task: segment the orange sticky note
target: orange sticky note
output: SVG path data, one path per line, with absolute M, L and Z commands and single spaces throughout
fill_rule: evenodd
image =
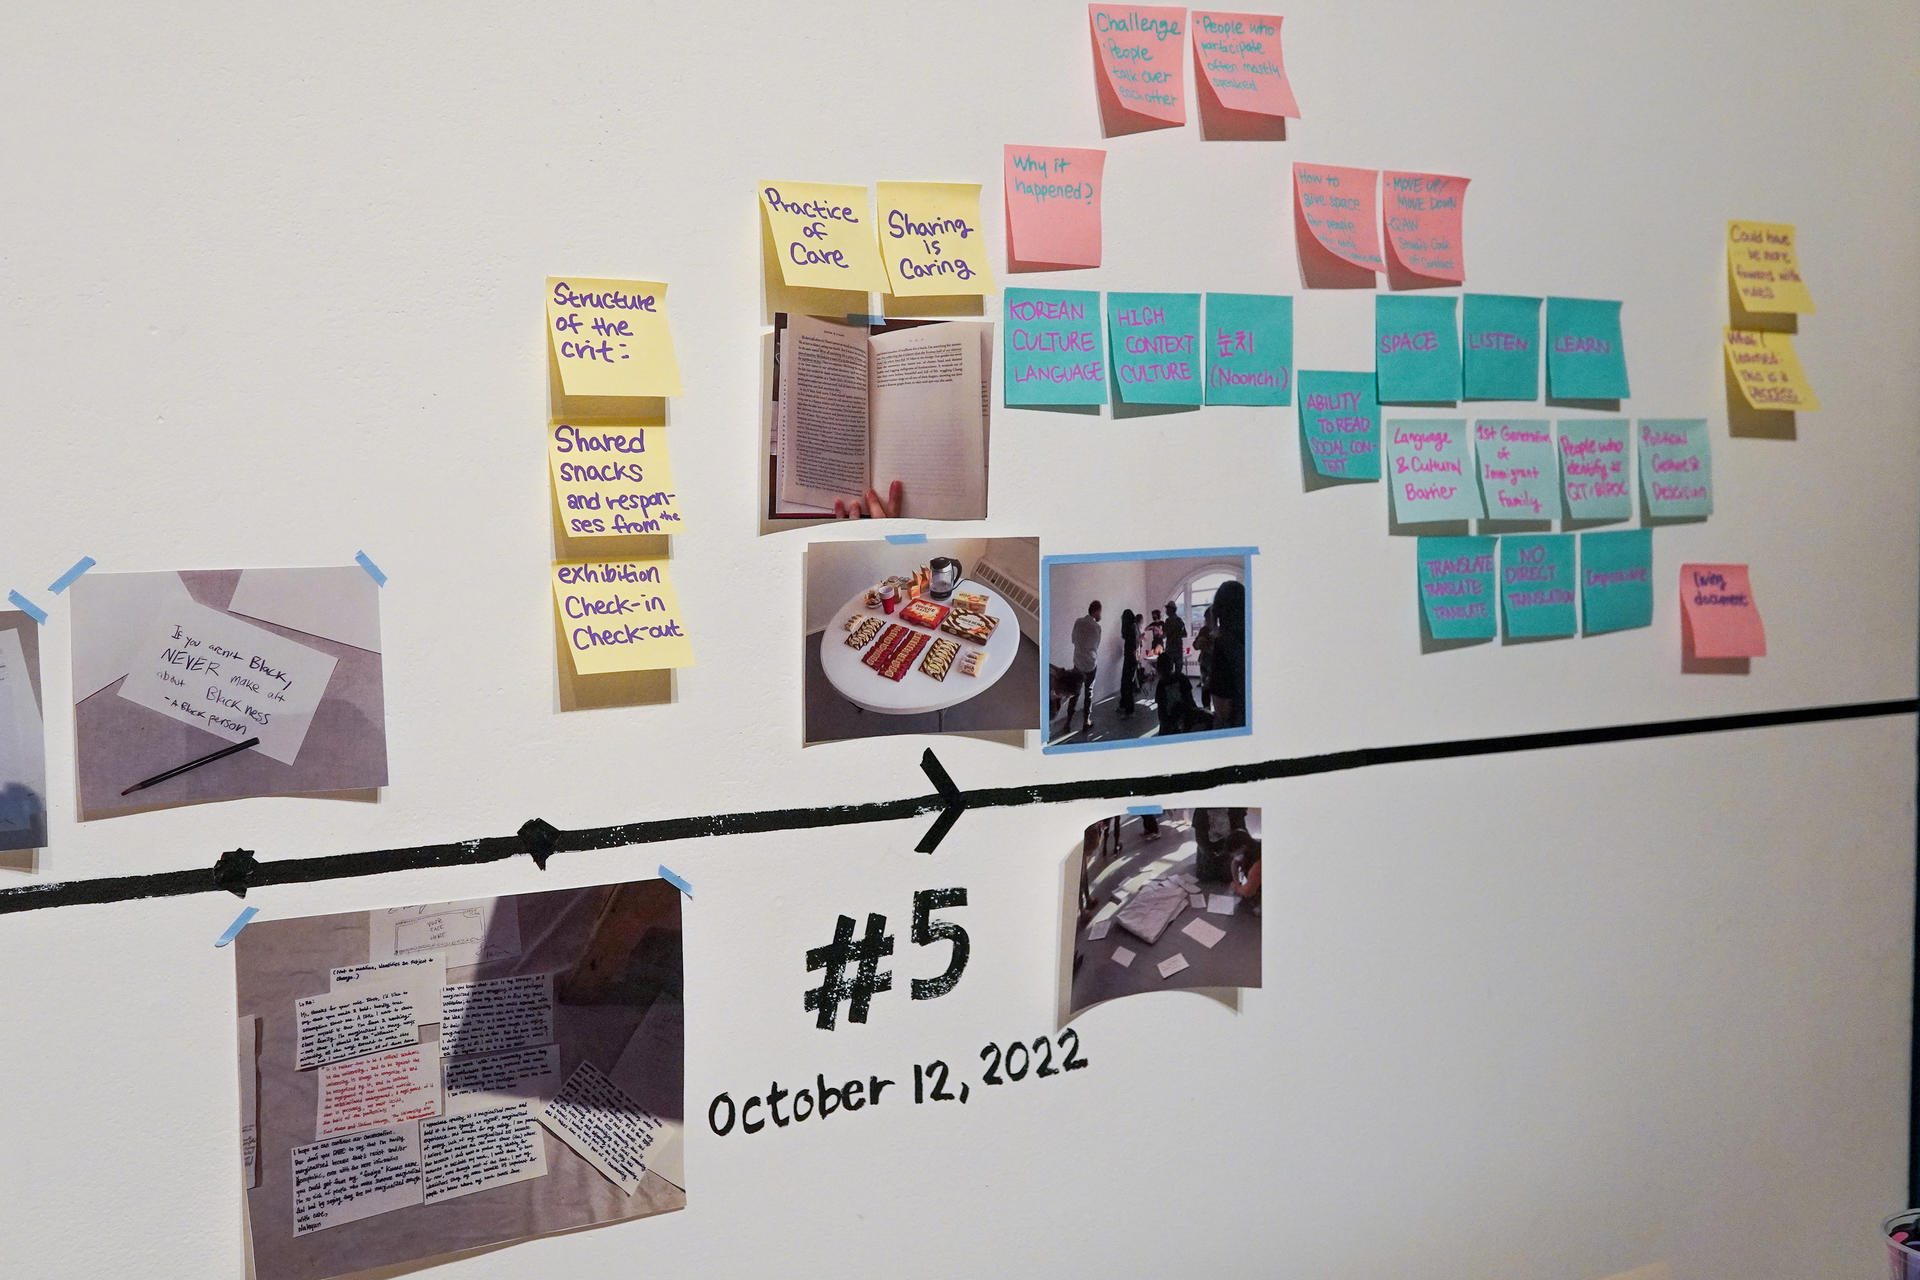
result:
M 1464 284 L 1464 259 L 1462 243 L 1463 198 L 1470 179 L 1434 174 L 1386 171 L 1381 174 L 1381 197 L 1388 246 L 1396 264 L 1414 275 Z
M 1185 79 L 1186 9 L 1175 7 L 1089 4 L 1089 18 L 1104 107 L 1142 119 L 1148 127 L 1162 127 L 1185 123 Z
M 1728 364 L 1747 404 L 1753 409 L 1778 411 L 1793 410 L 1818 411 L 1820 405 L 1794 349 L 1791 333 L 1728 328 L 1724 331 L 1723 346 Z
M 1266 116 L 1299 118 L 1300 113 L 1283 64 L 1280 38 L 1281 16 L 1193 10 L 1191 17 L 1194 58 L 1198 73 L 1225 109 Z
M 1699 658 L 1732 658 L 1765 656 L 1767 651 L 1763 623 L 1751 590 L 1748 565 L 1732 564 L 1682 564 L 1679 583 L 1683 617 L 1683 647 L 1686 653 Z
M 1106 151 L 1095 149 L 1008 145 L 1004 147 L 1004 196 L 1010 261 L 1022 267 L 1099 267 L 1102 249 L 1101 188 Z
M 1376 170 L 1296 163 L 1293 167 L 1296 211 L 1316 246 L 1353 266 L 1376 272 L 1386 269 L 1380 251 L 1376 189 L 1378 174 Z

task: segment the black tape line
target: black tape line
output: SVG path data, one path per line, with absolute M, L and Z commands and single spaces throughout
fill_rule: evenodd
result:
M 1920 709 L 1920 699 L 1906 699 L 1362 749 L 1181 772 L 958 791 L 889 801 L 664 819 L 555 833 L 552 853 L 580 852 L 718 836 L 900 821 L 935 812 L 942 814 L 921 843 L 936 844 L 962 810 L 1189 793 L 1242 783 L 1275 780 L 1380 766 L 1911 714 Z M 254 889 L 442 867 L 478 865 L 512 858 L 528 851 L 519 834 L 424 846 L 261 862 L 249 867 L 245 886 Z M 26 885 L 0 888 L 0 914 L 225 891 L 212 868 Z

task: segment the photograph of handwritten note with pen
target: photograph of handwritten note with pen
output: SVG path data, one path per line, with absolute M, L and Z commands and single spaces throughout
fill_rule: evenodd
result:
M 88 574 L 74 588 L 75 711 L 81 820 L 123 811 L 271 794 L 311 794 L 380 787 L 387 782 L 378 585 L 358 565 L 315 569 L 265 569 L 132 574 Z

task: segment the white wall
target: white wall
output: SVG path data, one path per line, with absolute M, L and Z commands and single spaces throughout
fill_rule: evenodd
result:
M 921 794 L 920 743 L 881 739 L 800 752 L 801 546 L 873 527 L 758 535 L 759 178 L 981 180 L 994 211 L 1003 142 L 1100 145 L 1083 4 L 807 5 L 164 7 L 86 0 L 14 9 L 0 57 L 7 207 L 0 310 L 6 497 L 0 578 L 54 606 L 44 642 L 52 794 L 73 794 L 65 608 L 42 588 L 83 553 L 105 570 L 380 562 L 393 782 L 376 805 L 272 798 L 78 825 L 58 802 L 37 880 L 202 868 L 236 846 L 276 860 L 508 833 L 536 814 L 562 827 Z M 1579 1280 L 1669 1257 L 1679 1280 L 1879 1274 L 1874 1224 L 1904 1202 L 1915 724 L 1904 718 L 1342 774 L 1215 793 L 1269 815 L 1268 985 L 1237 1010 L 1178 994 L 1116 1002 L 1079 1020 L 1089 1070 L 995 1090 L 978 1084 L 980 1046 L 1050 1030 L 1058 861 L 1108 803 L 969 813 L 933 858 L 910 851 L 926 822 L 748 837 L 253 892 L 273 917 L 677 872 L 687 878 L 688 1100 L 943 1059 L 976 1082 L 969 1106 L 884 1109 L 745 1139 L 690 1132 L 686 1213 L 448 1263 L 448 1280 L 654 1271 L 669 1274 L 1373 1275 Z M 1911 110 L 1920 14 L 1882 3 L 1309 3 L 1286 9 L 1287 64 L 1306 116 L 1281 144 L 1204 142 L 1192 126 L 1109 141 L 1104 268 L 1061 281 L 1090 289 L 1300 290 L 1285 202 L 1293 159 L 1464 174 L 1470 288 L 1623 299 L 1634 415 L 1710 419 L 1718 512 L 1654 537 L 1662 583 L 1686 560 L 1751 561 L 1771 649 L 1744 677 L 1682 674 L 1675 591 L 1658 592 L 1653 628 L 1594 639 L 1420 653 L 1412 539 L 1389 536 L 1382 485 L 1303 492 L 1291 411 L 1227 409 L 1131 419 L 995 410 L 991 520 L 957 535 L 1040 535 L 1045 552 L 1257 544 L 1252 737 L 1057 758 L 967 738 L 933 744 L 961 786 L 1020 786 L 1407 742 L 1914 695 L 1919 540 L 1920 116 Z M 0 1151 L 0 1268 L 38 1277 L 239 1275 L 230 957 L 210 945 L 239 904 L 200 897 L 0 917 Z M 673 566 L 699 657 L 670 706 L 561 715 L 554 707 L 540 282 L 555 271 L 667 279 L 687 395 L 671 407 L 673 467 L 689 521 Z M 1818 310 L 1796 341 L 1825 407 L 1786 440 L 1729 437 L 1720 353 L 1728 217 L 1796 222 Z M 967 885 L 974 964 L 944 1000 L 878 997 L 870 1024 L 819 1033 L 801 1012 L 802 958 L 842 912 L 905 919 L 915 889 Z M 1297 367 L 1370 368 L 1372 294 L 1297 296 Z
M 1044 657 L 1050 665 L 1066 668 L 1074 666 L 1073 627 L 1095 599 L 1102 602 L 1101 637 L 1096 668 L 1095 701 L 1109 696 L 1118 690 L 1121 666 L 1120 615 L 1122 608 L 1146 595 L 1143 561 L 1123 560 L 1052 566 L 1049 574 L 1047 606 L 1050 650 Z

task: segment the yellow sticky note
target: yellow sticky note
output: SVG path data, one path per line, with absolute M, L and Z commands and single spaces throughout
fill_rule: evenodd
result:
M 1728 254 L 1731 276 L 1744 308 L 1751 312 L 1780 313 L 1814 313 L 1815 305 L 1799 271 L 1794 225 L 1738 221 L 1728 222 Z
M 1756 410 L 1796 410 L 1817 411 L 1820 406 L 1794 350 L 1791 333 L 1727 328 L 1724 334 L 1724 348 L 1728 364 L 1748 404 Z
M 694 665 L 692 647 L 683 624 L 666 559 L 601 561 L 564 561 L 553 564 L 553 593 L 565 646 L 575 671 L 584 675 L 684 667 Z
M 770 181 L 760 183 L 759 198 L 774 242 L 783 280 L 788 286 L 876 292 L 885 292 L 887 284 L 872 226 L 868 194 L 865 187 L 817 183 Z
M 881 251 L 893 296 L 982 295 L 996 291 L 981 226 L 979 184 L 892 182 L 877 183 Z
M 549 454 L 553 493 L 567 537 L 631 536 L 679 533 L 683 527 L 668 456 L 668 431 L 661 427 L 578 426 L 556 422 L 549 427 Z
M 678 396 L 683 393 L 666 315 L 666 286 L 662 283 L 552 276 L 547 279 L 549 339 L 565 395 L 607 397 Z

